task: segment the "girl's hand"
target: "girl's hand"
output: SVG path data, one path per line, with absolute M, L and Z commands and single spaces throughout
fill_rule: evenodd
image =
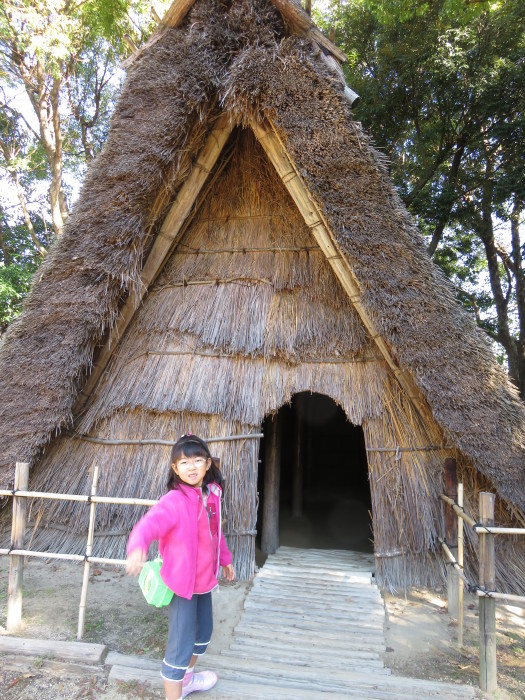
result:
M 129 554 L 127 558 L 126 569 L 126 573 L 131 576 L 135 576 L 139 575 L 146 560 L 146 553 L 139 549 L 135 549 Z
M 235 577 L 235 574 L 234 569 L 232 564 L 228 564 L 230 565 L 224 566 L 222 568 L 222 573 L 224 578 L 228 581 L 233 581 Z

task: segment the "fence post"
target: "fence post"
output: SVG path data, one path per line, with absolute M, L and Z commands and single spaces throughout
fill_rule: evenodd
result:
M 480 661 L 480 679 L 479 683 L 481 690 L 489 693 L 494 691 L 497 685 L 496 640 L 495 615 L 495 599 L 488 597 L 479 597 Z M 495 588 L 495 550 L 494 535 L 487 533 L 479 533 L 479 571 L 480 587 L 484 590 L 492 592 Z M 480 523 L 487 526 L 494 525 L 494 507 L 495 495 L 487 492 L 481 492 L 479 498 Z
M 83 580 L 79 610 L 79 616 L 77 632 L 77 639 L 79 640 L 83 638 L 85 627 L 85 615 L 87 596 L 87 592 L 90 570 L 90 562 L 86 559 L 84 563 L 83 576 Z M 95 512 L 96 504 L 92 500 L 90 504 L 88 534 L 86 549 L 86 557 L 90 557 L 92 553 L 92 549 L 94 536 L 95 520 Z M 93 475 L 91 491 L 91 497 L 95 496 L 97 491 L 98 474 L 99 468 L 95 465 L 93 471 Z
M 17 555 L 10 555 L 10 563 L 8 593 L 6 629 L 9 633 L 17 631 L 21 625 L 22 617 L 22 589 L 23 579 L 24 557 Z M 11 539 L 11 549 L 23 549 L 26 529 L 27 515 L 27 499 L 13 496 L 13 515 Z M 16 462 L 14 486 L 15 491 L 28 490 L 29 476 L 29 463 Z
M 446 504 L 445 517 L 445 538 L 448 546 L 457 561 L 458 547 L 458 517 L 450 505 Z M 454 567 L 448 565 L 447 570 L 447 590 L 448 612 L 451 617 L 458 619 L 458 611 L 459 607 L 458 596 L 458 573 Z M 448 457 L 445 461 L 445 494 L 450 498 L 457 502 L 457 479 L 456 460 Z
M 458 644 L 459 648 L 463 648 L 464 607 L 464 583 L 462 578 L 458 574 Z M 463 518 L 458 517 L 458 555 L 457 560 L 462 572 L 464 573 L 464 525 Z M 464 490 L 463 483 L 458 483 L 458 493 L 457 502 L 459 507 L 463 509 L 464 501 Z

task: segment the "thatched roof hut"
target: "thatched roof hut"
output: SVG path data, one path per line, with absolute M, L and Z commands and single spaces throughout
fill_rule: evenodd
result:
M 499 521 L 522 522 L 525 509 L 525 411 L 482 333 L 456 303 L 448 283 L 426 254 L 424 243 L 393 188 L 385 162 L 354 118 L 338 70 L 339 51 L 314 28 L 306 14 L 290 0 L 177 0 L 157 33 L 132 61 L 104 150 L 91 168 L 65 232 L 39 270 L 21 318 L 10 327 L 0 350 L 1 479 L 10 485 L 15 461 L 32 462 L 32 489 L 88 493 L 91 465 L 100 465 L 99 494 L 156 498 L 163 492 L 170 442 L 185 431 L 220 438 L 259 434 L 265 420 L 303 391 L 329 396 L 365 437 L 378 579 L 385 585 L 437 584 L 444 571 L 437 555 L 442 516 L 439 500 L 444 457 L 455 456 L 472 511 L 481 488 L 497 491 Z M 259 437 L 213 442 L 227 478 L 227 528 L 240 575 L 251 576 L 254 568 L 254 532 L 257 526 Z M 64 503 L 32 507 L 32 546 L 83 550 L 87 513 Z M 122 555 L 126 534 L 139 513 L 109 506 L 98 509 L 98 549 L 109 555 Z M 524 578 L 511 545 L 501 545 L 499 579 L 504 587 Z

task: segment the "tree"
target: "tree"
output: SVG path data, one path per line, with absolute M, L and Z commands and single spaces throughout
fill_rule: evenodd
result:
M 458 297 L 476 316 L 477 322 L 506 352 L 511 377 L 525 399 L 525 287 L 520 229 L 525 195 L 524 169 L 525 151 L 525 5 L 518 0 L 487 2 L 483 0 L 351 0 L 347 2 L 333 1 L 325 15 L 316 17 L 327 27 L 336 24 L 336 42 L 348 53 L 347 81 L 362 97 L 356 112 L 390 160 L 392 176 L 400 194 L 428 241 L 428 252 L 458 287 Z
M 155 25 L 149 2 L 141 0 L 5 0 L 0 7 L 0 230 L 0 334 L 20 309 L 32 275 L 55 237 L 61 234 L 69 213 L 71 182 L 80 182 L 88 165 L 102 148 L 109 126 L 109 119 L 120 85 L 120 64 L 130 50 L 126 38 L 130 36 L 140 44 Z M 157 8 L 161 11 L 169 0 L 157 0 Z
M 122 58 L 129 51 L 124 35 L 141 36 L 153 27 L 148 6 L 140 0 L 40 0 L 5 0 L 0 9 L 0 76 L 4 83 L 3 103 L 0 110 L 21 126 L 22 122 L 43 151 L 49 181 L 49 207 L 55 235 L 60 236 L 67 219 L 69 208 L 64 181 L 64 171 L 67 164 L 74 170 L 82 162 L 89 162 L 98 150 L 105 135 L 112 101 L 111 82 Z M 22 88 L 34 115 L 35 127 L 22 111 L 14 107 L 8 93 Z

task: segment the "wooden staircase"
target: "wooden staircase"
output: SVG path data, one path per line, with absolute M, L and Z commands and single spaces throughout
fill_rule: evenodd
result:
M 476 689 L 466 686 L 394 676 L 381 660 L 385 649 L 383 630 L 385 614 L 383 601 L 373 579 L 373 555 L 337 550 L 307 550 L 282 547 L 270 557 L 255 578 L 230 648 L 220 654 L 206 656 L 206 667 L 217 671 L 220 679 L 215 689 L 204 695 L 209 700 L 224 700 L 228 698 L 290 700 L 314 699 L 335 700 L 346 698 L 372 699 L 441 698 L 449 700 L 477 697 Z M 159 663 L 139 657 L 125 657 L 111 653 L 105 662 L 113 665 L 109 680 L 136 681 L 139 668 L 141 678 L 159 686 Z

